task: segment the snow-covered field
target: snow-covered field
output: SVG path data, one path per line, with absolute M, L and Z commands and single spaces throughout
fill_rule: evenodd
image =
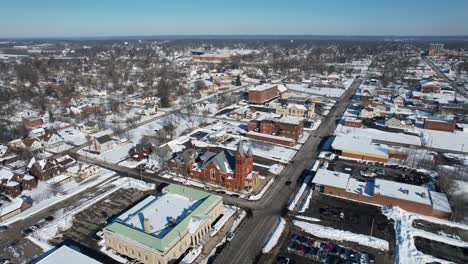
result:
M 100 154 L 101 155 L 95 157 L 98 158 L 108 162 L 117 163 L 127 158 L 128 158 L 128 152 L 133 146 L 133 144 L 129 143 L 126 143 L 119 145 L 108 151 Z
M 387 251 L 389 248 L 389 243 L 382 239 L 365 235 L 353 233 L 348 231 L 341 230 L 316 224 L 295 220 L 294 219 L 293 223 L 304 231 L 318 237 L 336 240 L 339 241 L 346 241 L 355 242 L 365 246 Z
M 288 84 L 286 85 L 289 90 L 297 91 L 301 92 L 314 94 L 332 97 L 341 97 L 341 96 L 345 91 L 345 89 L 336 88 L 320 87 L 306 87 L 301 84 Z
M 280 218 L 280 220 L 278 224 L 270 235 L 264 246 L 262 250 L 263 253 L 269 253 L 277 244 L 282 233 L 283 233 L 286 223 L 285 219 L 284 218 Z

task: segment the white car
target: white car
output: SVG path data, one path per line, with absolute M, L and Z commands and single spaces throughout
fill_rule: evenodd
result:
M 232 232 L 228 232 L 227 237 L 226 235 L 226 240 L 229 241 L 231 241 L 234 237 L 234 233 Z

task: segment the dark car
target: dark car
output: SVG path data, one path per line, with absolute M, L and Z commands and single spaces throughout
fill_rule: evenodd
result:
M 25 236 L 29 235 L 29 234 L 33 233 L 33 228 L 32 230 L 29 226 L 27 229 L 26 227 L 23 231 L 22 229 L 22 234 Z
M 296 262 L 292 259 L 288 258 L 284 256 L 278 256 L 276 259 L 276 263 L 279 264 L 295 264 Z
M 5 231 L 9 228 L 6 226 L 0 226 L 0 232 Z
M 49 222 L 50 222 L 54 220 L 55 219 L 54 216 L 48 216 L 44 219 Z
M 288 180 L 288 181 L 285 182 L 286 187 L 287 186 L 291 185 L 292 182 Z

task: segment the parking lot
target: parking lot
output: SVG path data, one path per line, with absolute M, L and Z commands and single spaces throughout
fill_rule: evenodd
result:
M 374 249 L 362 249 L 362 250 L 375 255 L 375 259 L 379 259 L 382 255 L 383 262 L 376 263 L 393 263 L 395 239 L 395 234 L 393 224 L 386 216 L 382 214 L 380 207 L 367 204 L 359 203 L 349 200 L 342 199 L 322 194 L 315 191 L 310 203 L 309 207 L 304 214 L 306 216 L 320 219 L 320 225 L 327 226 L 359 234 L 369 235 L 389 241 L 389 251 L 384 253 Z M 356 251 L 361 249 L 352 248 Z
M 344 246 L 340 244 L 324 240 L 320 238 L 316 238 L 310 234 L 304 235 L 296 233 L 289 236 L 287 244 L 287 251 L 292 254 L 297 255 L 295 258 L 300 259 L 300 262 L 308 260 L 317 263 L 359 263 L 361 264 L 376 263 L 375 256 L 364 251 L 357 251 L 348 246 Z M 383 255 L 379 255 L 379 262 Z
M 95 234 L 99 231 L 103 229 L 110 220 L 135 203 L 143 198 L 147 193 L 137 189 L 120 189 L 104 199 L 75 215 L 73 222 L 73 226 L 54 238 L 50 242 L 55 245 L 59 244 L 66 240 L 71 240 L 96 250 L 99 250 L 97 243 L 100 238 Z
M 414 240 L 416 248 L 423 253 L 429 255 L 433 256 L 437 258 L 449 261 L 456 263 L 468 263 L 468 248 L 458 247 L 444 243 L 420 237 L 415 237 Z
M 427 238 L 415 237 L 415 244 L 418 249 L 419 250 L 424 253 L 442 259 L 459 263 L 468 263 L 468 249 L 454 246 L 450 245 L 440 242 L 426 239 Z M 460 228 L 440 224 L 426 221 L 420 219 L 416 219 L 413 223 L 413 227 L 429 232 L 440 235 L 455 239 L 464 241 L 468 241 L 468 231 Z
M 385 166 L 377 164 L 367 163 L 359 163 L 355 161 L 343 160 L 334 160 L 329 162 L 329 170 L 332 170 L 350 174 L 354 177 L 360 179 L 364 179 L 362 172 L 372 172 L 378 178 L 393 181 L 401 182 L 420 186 L 428 183 L 433 180 L 430 176 L 420 173 L 413 169 L 403 168 L 399 168 L 395 165 Z

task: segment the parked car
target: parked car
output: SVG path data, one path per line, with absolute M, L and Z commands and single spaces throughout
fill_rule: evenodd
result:
M 276 259 L 276 263 L 279 264 L 292 264 L 296 263 L 293 259 L 283 256 L 278 256 Z
M 34 232 L 35 231 L 30 228 L 32 227 L 29 227 L 22 230 L 23 237 L 24 236 L 26 236 Z
M 50 222 L 54 220 L 55 219 L 54 216 L 48 216 L 44 219 L 49 222 Z
M 234 237 L 234 233 L 232 232 L 228 232 L 227 237 L 226 235 L 226 240 L 229 241 L 231 241 Z
M 8 228 L 7 226 L 0 226 L 0 232 L 6 231 Z

